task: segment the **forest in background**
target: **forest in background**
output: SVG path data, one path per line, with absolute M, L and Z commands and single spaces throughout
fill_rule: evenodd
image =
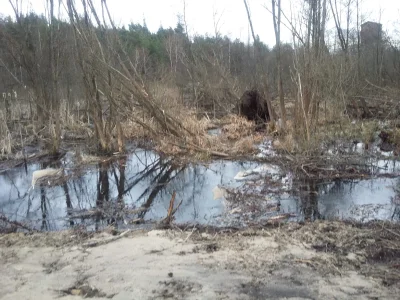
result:
M 161 28 L 156 32 L 149 32 L 145 22 L 121 27 L 115 26 L 105 0 L 96 6 L 93 0 L 79 0 L 81 11 L 73 0 L 61 1 L 46 0 L 49 8 L 47 15 L 37 15 L 33 12 L 25 13 L 19 10 L 18 1 L 9 1 L 16 15 L 1 17 L 0 22 L 0 91 L 1 95 L 0 126 L 1 151 L 3 155 L 13 153 L 27 143 L 43 139 L 51 152 L 58 152 L 65 131 L 83 132 L 85 137 L 94 144 L 99 152 L 108 153 L 124 150 L 126 140 L 143 131 L 143 135 L 154 140 L 168 136 L 174 145 L 182 148 L 200 150 L 211 148 L 210 141 L 199 140 L 201 118 L 219 118 L 236 112 L 243 91 L 256 87 L 268 102 L 273 122 L 280 118 L 282 132 L 310 144 L 320 129 L 321 122 L 327 123 L 345 119 L 351 122 L 352 118 L 396 119 L 399 113 L 400 79 L 400 43 L 387 35 L 380 24 L 362 21 L 359 12 L 359 0 L 304 0 L 297 16 L 288 18 L 289 13 L 281 10 L 280 0 L 272 0 L 270 4 L 277 45 L 271 48 L 261 42 L 253 28 L 249 11 L 247 11 L 253 40 L 247 43 L 221 36 L 216 28 L 214 36 L 188 36 L 187 27 L 190 22 L 184 15 L 178 18 L 176 28 Z M 292 44 L 280 44 L 280 26 L 288 26 L 293 34 Z M 336 30 L 327 33 L 326 26 L 327 20 L 334 20 Z M 65 11 L 66 19 L 59 18 L 59 11 Z M 287 120 L 296 125 L 286 129 Z M 293 107 L 288 113 L 288 103 Z M 242 8 L 247 10 L 247 1 Z

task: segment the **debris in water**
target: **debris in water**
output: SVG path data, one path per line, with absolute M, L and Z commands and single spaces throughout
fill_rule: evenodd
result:
M 235 180 L 240 181 L 247 179 L 245 178 L 251 175 L 255 174 L 257 174 L 252 171 L 253 170 L 250 170 L 246 171 L 242 171 L 238 172 L 236 176 L 234 178 Z
M 171 223 L 174 219 L 174 215 L 179 208 L 182 203 L 182 199 L 179 204 L 174 208 L 174 206 L 176 195 L 176 191 L 174 191 L 171 198 L 167 215 L 167 217 L 163 219 L 161 223 L 165 224 L 166 225 L 170 225 Z
M 205 224 L 213 226 L 244 226 L 268 221 L 277 222 L 273 217 L 287 213 L 291 214 L 288 221 L 297 221 L 335 218 L 356 220 L 365 222 L 376 219 L 398 221 L 400 217 L 399 183 L 400 167 L 397 161 L 367 158 L 362 166 L 344 164 L 343 166 L 330 161 L 306 167 L 307 172 L 324 176 L 300 180 L 296 174 L 271 163 L 216 161 L 206 166 L 193 164 L 180 167 L 150 151 L 138 150 L 131 154 L 84 168 L 76 171 L 77 162 L 66 155 L 61 161 L 53 161 L 52 167 L 61 165 L 69 168 L 45 169 L 38 163 L 27 164 L 27 170 L 23 167 L 16 167 L 0 173 L 0 204 L 2 211 L 0 218 L 0 228 L 15 230 L 21 228 L 17 223 L 36 230 L 57 230 L 79 226 L 93 230 L 103 229 L 111 223 L 123 230 L 133 226 L 143 228 L 162 223 L 167 226 L 173 224 Z M 377 176 L 366 180 L 349 180 L 335 179 L 335 173 L 350 172 L 348 168 L 362 171 Z M 43 182 L 40 193 L 29 193 L 30 188 Z M 176 190 L 176 199 L 172 200 L 172 192 Z
M 48 169 L 38 170 L 33 172 L 32 175 L 32 188 L 33 190 L 35 186 L 38 181 L 44 181 L 45 179 L 49 179 L 52 177 L 58 176 L 62 175 L 63 171 L 63 169 L 59 169 L 49 168 Z
M 251 175 L 258 175 L 271 174 L 271 175 L 280 173 L 280 170 L 278 166 L 271 165 L 267 164 L 265 164 L 252 169 L 238 172 L 234 179 L 238 181 L 246 180 Z
M 265 141 L 258 145 L 258 148 L 260 152 L 255 156 L 259 158 L 271 157 L 276 156 L 276 153 L 272 144 L 273 144 L 273 140 L 271 139 L 266 139 Z
M 222 188 L 218 186 L 216 186 L 212 191 L 213 195 L 213 199 L 216 200 L 223 198 L 226 198 L 228 194 L 226 189 L 224 188 Z

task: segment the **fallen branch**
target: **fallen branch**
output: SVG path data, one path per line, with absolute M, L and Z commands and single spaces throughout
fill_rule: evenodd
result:
M 11 225 L 12 227 L 9 229 L 15 229 L 20 228 L 26 230 L 30 232 L 39 232 L 39 230 L 34 229 L 27 226 L 17 221 L 12 221 L 8 219 L 5 215 L 1 214 L 0 215 L 0 221 L 2 221 L 6 223 Z M 3 230 L 3 228 L 1 228 L 0 229 L 1 230 Z M 4 228 L 5 229 L 7 230 L 7 228 Z
M 171 198 L 167 215 L 161 222 L 163 224 L 170 225 L 174 217 L 174 215 L 179 208 L 183 201 L 181 200 L 179 204 L 174 209 L 174 204 L 176 196 L 176 192 L 174 191 Z
M 174 191 L 170 201 L 167 217 L 169 220 L 172 216 L 173 208 L 174 207 L 174 203 L 176 196 L 176 192 Z
M 400 234 L 397 233 L 385 227 L 383 227 L 383 229 L 394 235 L 395 235 L 400 238 Z
M 178 147 L 188 150 L 196 151 L 205 153 L 213 155 L 218 157 L 222 157 L 227 158 L 231 156 L 225 153 L 202 148 L 193 144 L 190 144 L 189 142 L 189 146 L 181 145 L 170 141 L 169 143 Z
M 370 80 L 365 79 L 366 82 L 370 85 L 374 87 L 383 91 L 388 92 L 388 91 L 387 89 L 374 84 L 369 81 Z
M 190 238 L 196 229 L 196 226 L 194 226 L 191 232 L 186 238 L 183 242 L 184 243 Z

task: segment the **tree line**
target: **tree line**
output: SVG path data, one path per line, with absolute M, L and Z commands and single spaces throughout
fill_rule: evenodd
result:
M 216 32 L 213 36 L 189 36 L 185 16 L 179 17 L 175 28 L 161 28 L 156 32 L 152 32 L 147 28 L 146 23 L 117 27 L 110 16 L 106 1 L 101 1 L 101 9 L 96 9 L 92 0 L 81 0 L 83 7 L 79 12 L 74 0 L 66 1 L 67 19 L 58 17 L 60 6 L 52 0 L 46 0 L 49 8 L 46 15 L 38 15 L 32 12 L 24 14 L 11 2 L 15 15 L 0 18 L 0 90 L 3 100 L 3 117 L 6 122 L 13 118 L 12 108 L 14 93 L 29 104 L 25 114 L 36 123 L 36 132 L 46 124 L 52 137 L 52 148 L 55 152 L 59 149 L 62 123 L 66 106 L 70 111 L 83 110 L 94 127 L 100 150 L 108 152 L 123 148 L 123 129 L 121 123 L 129 117 L 126 112 L 140 108 L 150 118 L 155 118 L 161 129 L 178 137 L 187 132 L 179 121 L 153 95 L 151 87 L 158 83 L 181 90 L 183 104 L 191 108 L 213 112 L 215 116 L 232 112 L 244 91 L 251 88 L 258 88 L 269 102 L 279 97 L 281 118 L 286 115 L 284 103 L 288 98 L 296 100 L 295 116 L 291 116 L 298 125 L 299 133 L 309 138 L 312 131 L 317 130 L 319 108 L 327 103 L 342 107 L 352 99 L 370 92 L 365 86 L 388 87 L 396 91 L 400 86 L 400 66 L 399 43 L 386 35 L 378 25 L 378 37 L 363 40 L 360 34 L 362 26 L 357 0 L 343 1 L 321 0 L 304 0 L 298 15 L 289 17 L 281 8 L 280 0 L 271 0 L 271 11 L 274 22 L 271 26 L 275 29 L 276 45 L 270 48 L 261 41 L 252 27 L 252 41 L 246 43 L 237 39 L 233 40 Z M 292 43 L 280 43 L 280 29 L 284 25 L 294 33 Z M 326 24 L 329 17 L 335 21 L 335 31 L 328 34 Z M 147 128 L 144 119 L 134 118 L 135 122 Z M 374 28 L 364 31 L 373 37 Z M 251 15 L 244 0 L 250 25 Z M 114 144 L 110 141 L 116 136 L 118 141 Z M 342 11 L 346 12 L 343 19 Z

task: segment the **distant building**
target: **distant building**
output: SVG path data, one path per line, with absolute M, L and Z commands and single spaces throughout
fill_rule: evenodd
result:
M 368 21 L 362 24 L 361 27 L 360 35 L 361 39 L 361 43 L 364 45 L 370 45 L 374 44 L 382 39 L 382 24 Z

